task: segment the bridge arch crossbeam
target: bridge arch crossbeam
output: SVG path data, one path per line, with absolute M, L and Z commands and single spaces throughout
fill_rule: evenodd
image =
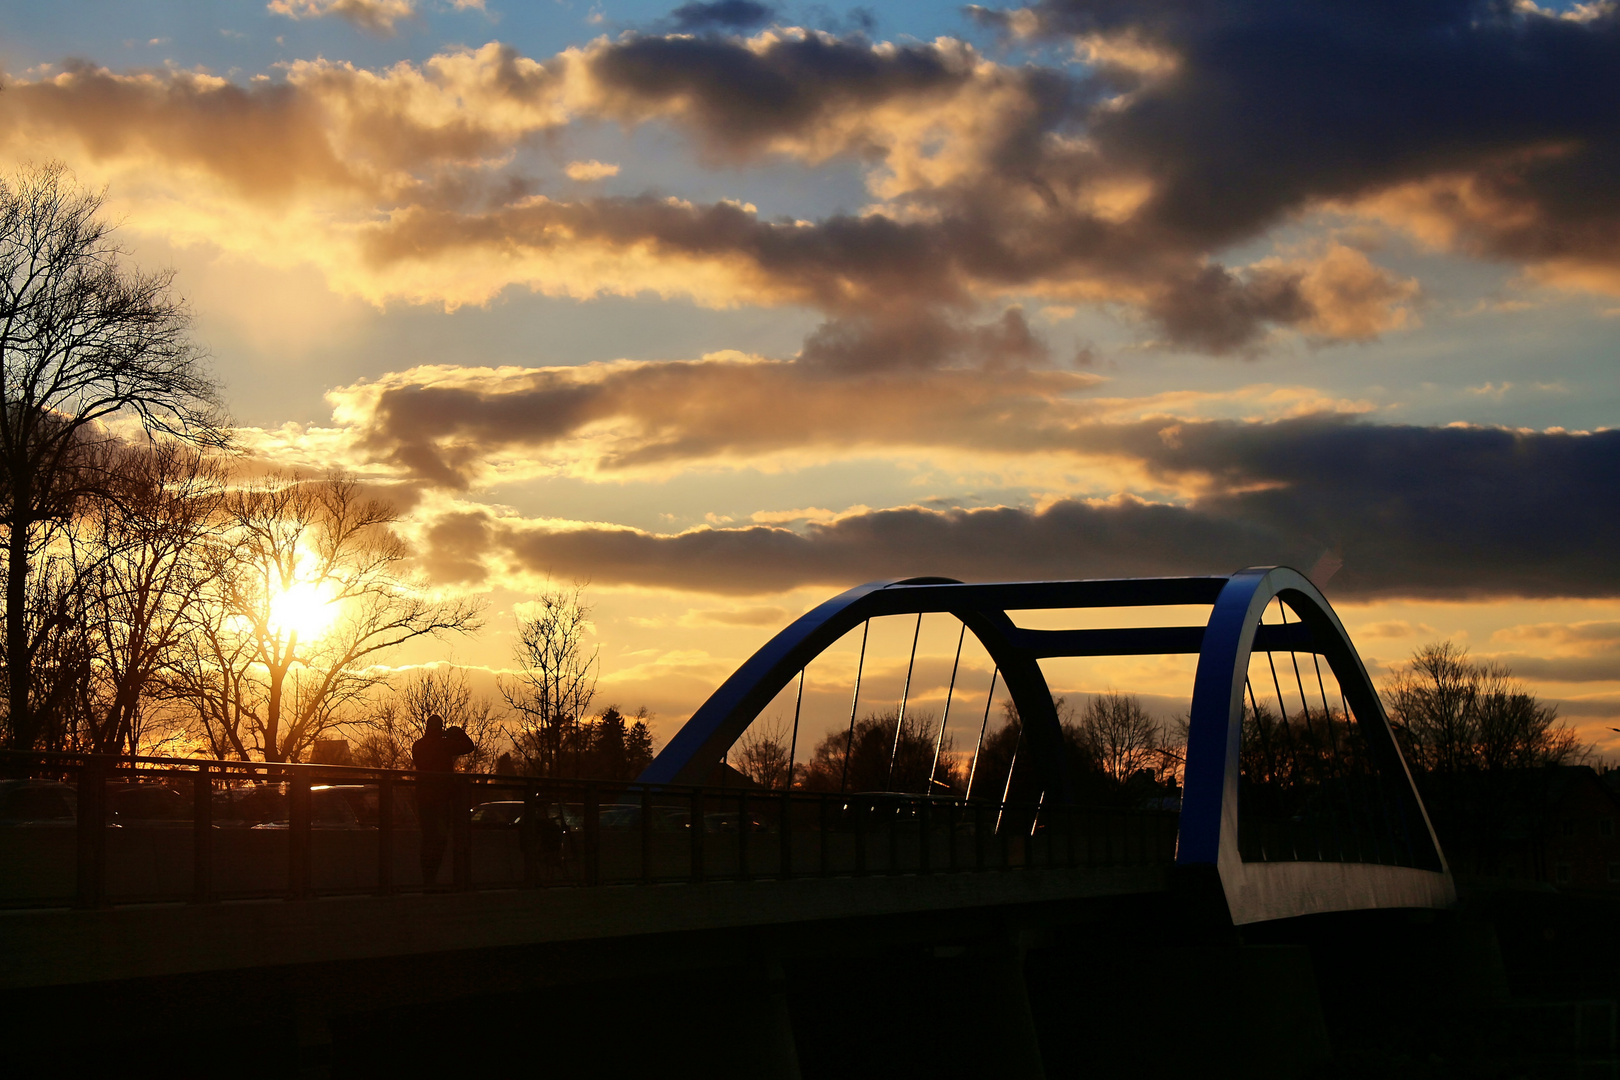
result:
M 785 628 L 737 669 L 692 716 L 638 780 L 649 783 L 701 783 L 769 702 L 813 659 L 866 620 L 883 616 L 948 613 L 962 621 L 981 643 L 998 668 L 1023 721 L 1033 760 L 1051 799 L 1066 803 L 1073 789 L 1058 719 L 1038 660 L 1056 656 L 1115 655 L 1198 651 L 1200 627 L 1138 627 L 1115 630 L 1042 631 L 1017 628 L 1006 611 L 1212 604 L 1228 580 L 1223 577 L 1174 578 L 968 584 L 945 578 L 915 578 L 867 583 L 826 601 Z
M 1186 871 L 1217 874 L 1233 922 L 1244 923 L 1329 911 L 1381 907 L 1440 907 L 1454 902 L 1456 890 L 1376 692 L 1341 623 L 1319 591 L 1297 570 L 1260 566 L 1228 576 L 969 584 L 939 577 L 868 583 L 830 599 L 790 624 L 744 663 L 694 714 L 638 779 L 644 783 L 701 784 L 761 711 L 807 664 L 864 621 L 881 616 L 950 613 L 972 631 L 996 664 L 1022 719 L 1031 754 L 1049 800 L 1071 802 L 1074 789 L 1057 715 L 1039 661 L 1051 657 L 1198 654 L 1176 864 Z M 1327 861 L 1245 862 L 1239 846 L 1240 754 L 1248 664 L 1255 652 L 1314 653 L 1325 661 L 1339 684 L 1378 776 L 1388 778 L 1408 827 L 1409 865 Z M 1207 625 L 1040 630 L 1018 627 L 1006 612 L 1043 609 L 1138 608 L 1209 605 Z M 1278 599 L 1299 618 L 1289 625 L 1266 624 L 1263 614 Z
M 1178 867 L 1216 869 L 1234 922 L 1239 924 L 1333 911 L 1391 907 L 1446 907 L 1455 902 L 1455 889 L 1445 859 L 1375 688 L 1338 617 L 1316 587 L 1300 573 L 1287 567 L 1258 567 L 1232 574 L 1216 599 L 1203 635 L 1192 700 L 1177 858 Z M 1337 681 L 1378 775 L 1389 778 L 1391 793 L 1404 820 L 1411 865 L 1316 861 L 1262 862 L 1244 860 L 1239 842 L 1241 746 L 1245 688 L 1252 654 L 1266 651 L 1315 652 L 1326 662 Z M 1287 628 L 1262 623 L 1266 611 L 1275 600 L 1283 604 L 1301 620 Z

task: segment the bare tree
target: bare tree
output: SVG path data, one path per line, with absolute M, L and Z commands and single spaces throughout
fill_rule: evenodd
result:
M 389 504 L 365 497 L 354 480 L 340 475 L 313 482 L 283 475 L 232 492 L 225 501 L 226 532 L 213 551 L 220 564 L 208 598 L 196 606 L 182 688 L 216 753 L 248 759 L 256 753 L 269 761 L 296 760 L 320 735 L 342 723 L 343 711 L 388 677 L 375 661 L 388 650 L 416 638 L 474 631 L 481 625 L 477 601 L 431 601 L 405 571 L 406 549 L 390 528 L 398 516 Z
M 545 776 L 560 775 L 565 765 L 565 754 L 571 749 L 581 753 L 576 730 L 595 696 L 599 647 L 587 647 L 590 609 L 583 601 L 583 584 L 577 582 L 570 587 L 547 588 L 534 600 L 531 614 L 518 617 L 518 642 L 514 649 L 518 670 L 500 681 L 501 692 L 518 717 L 519 726 L 513 744 L 531 772 Z
M 964 781 L 952 752 L 952 738 L 946 734 L 937 767 L 934 761 L 936 717 L 930 710 L 909 709 L 902 720 L 896 708 L 874 713 L 858 720 L 850 729 L 829 731 L 816 744 L 807 763 L 802 766 L 802 785 L 806 790 L 867 792 L 878 791 L 923 792 L 929 789 L 930 770 L 934 774 L 933 795 L 961 791 Z M 894 750 L 897 727 L 899 731 L 898 750 Z
M 786 789 L 792 786 L 792 771 L 789 760 L 789 733 L 787 723 L 780 717 L 776 717 L 762 725 L 756 720 L 744 734 L 728 758 L 733 767 L 763 787 L 774 790 Z
M 405 721 L 412 733 L 412 741 L 420 736 L 429 715 L 440 714 L 446 727 L 462 727 L 475 746 L 473 753 L 458 761 L 458 767 L 470 772 L 486 772 L 491 769 L 506 740 L 506 731 L 488 695 L 475 695 L 468 683 L 463 669 L 451 665 L 440 668 L 417 668 L 409 674 L 398 695 Z
M 423 734 L 420 725 L 413 726 L 397 695 L 390 693 L 373 699 L 370 706 L 356 722 L 359 732 L 353 743 L 352 756 L 355 764 L 364 767 L 397 770 L 412 768 L 412 743 Z
M 77 743 L 94 753 L 136 752 L 154 703 L 161 701 L 181 660 L 193 604 L 200 602 L 215 566 L 203 553 L 220 526 L 217 513 L 224 491 L 224 471 L 221 461 L 169 439 L 121 449 L 118 482 L 91 520 L 82 524 L 83 545 L 95 567 L 82 578 L 86 593 L 83 629 L 90 646 L 83 725 Z
M 123 266 L 124 255 L 99 217 L 101 196 L 78 189 L 59 164 L 21 170 L 11 181 L 0 180 L 0 522 L 6 528 L 4 642 L 7 711 L 6 742 L 13 747 L 33 747 L 43 736 L 35 685 L 35 662 L 59 627 L 60 607 L 37 603 L 42 591 L 32 588 L 83 501 L 103 497 L 108 477 L 94 448 L 114 437 L 107 425 L 124 419 L 197 445 L 222 446 L 227 440 L 216 389 L 188 335 L 189 313 L 171 292 L 172 272 L 143 273 Z
M 1094 751 L 1103 771 L 1117 781 L 1124 781 L 1144 768 L 1156 772 L 1165 765 L 1167 738 L 1160 725 L 1144 711 L 1135 696 L 1113 692 L 1092 695 L 1081 714 L 1078 724 Z
M 1578 762 L 1590 754 L 1573 729 L 1557 719 L 1556 707 L 1540 703 L 1503 665 L 1469 661 L 1467 651 L 1446 640 L 1417 649 L 1410 663 L 1398 671 L 1385 687 L 1384 700 L 1408 760 L 1422 772 L 1443 774 L 1530 767 Z

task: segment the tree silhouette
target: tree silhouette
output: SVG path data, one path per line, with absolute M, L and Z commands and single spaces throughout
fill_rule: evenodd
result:
M 500 681 L 501 692 L 518 716 L 519 726 L 514 735 L 514 746 L 532 776 L 578 775 L 583 747 L 578 729 L 595 696 L 598 649 L 586 647 L 590 610 L 583 602 L 583 583 L 571 586 L 545 589 L 533 602 L 530 614 L 518 617 L 518 641 L 514 649 L 518 670 Z
M 804 773 L 803 786 L 808 790 L 862 792 L 894 791 L 921 794 L 928 783 L 930 769 L 934 761 L 935 715 L 927 710 L 909 709 L 902 723 L 896 708 L 884 712 L 871 714 L 857 721 L 849 731 L 830 731 L 816 744 Z M 952 752 L 952 739 L 945 736 L 932 793 L 936 794 L 961 793 L 962 775 Z M 899 729 L 898 750 L 896 746 L 897 725 Z
M 128 418 L 147 430 L 201 446 L 223 446 L 227 441 L 216 389 L 188 335 L 190 314 L 171 292 L 172 272 L 145 273 L 127 268 L 106 224 L 100 220 L 101 196 L 78 189 L 60 165 L 24 169 L 0 185 L 0 520 L 6 529 L 4 635 L 6 745 L 27 749 L 41 742 L 45 717 L 35 683 L 35 665 L 56 647 L 52 641 L 72 609 L 60 601 L 78 589 L 78 581 L 64 579 L 70 564 L 47 565 L 52 548 L 87 502 L 106 497 L 109 479 L 105 446 L 115 438 L 107 425 Z M 41 588 L 37 579 L 55 575 L 57 579 Z
M 356 481 L 340 475 L 317 481 L 277 475 L 232 492 L 225 502 L 226 529 L 213 551 L 219 567 L 204 601 L 194 605 L 187 660 L 179 690 L 196 715 L 216 754 L 273 761 L 298 760 L 316 739 L 342 722 L 342 712 L 387 677 L 373 661 L 383 652 L 416 638 L 474 631 L 481 624 L 476 601 L 432 601 L 403 570 L 406 548 L 390 528 L 398 517 L 391 505 L 365 497 Z M 278 603 L 294 590 L 331 610 L 331 625 L 314 635 L 278 615 Z
M 1467 651 L 1446 640 L 1421 647 L 1387 684 L 1384 693 L 1385 704 L 1409 763 L 1422 772 L 1442 774 L 1522 768 L 1578 762 L 1590 754 L 1574 730 L 1557 718 L 1556 706 L 1542 704 L 1503 664 L 1470 662 Z

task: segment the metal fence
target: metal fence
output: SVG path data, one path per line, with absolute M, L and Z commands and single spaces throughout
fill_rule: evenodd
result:
M 412 772 L 300 764 L 0 752 L 0 893 L 0 906 L 19 907 L 309 897 L 347 894 L 874 875 L 1012 871 L 1027 868 L 1169 864 L 1174 858 L 1178 814 L 1172 810 L 1112 807 L 1058 807 L 887 793 L 850 794 L 657 785 L 471 774 L 426 779 L 429 809 L 417 813 L 424 777 Z M 435 877 L 420 855 L 436 834 L 448 834 L 447 851 Z

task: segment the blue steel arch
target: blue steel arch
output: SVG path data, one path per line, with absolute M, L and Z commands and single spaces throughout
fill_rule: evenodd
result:
M 816 656 L 867 619 L 888 615 L 951 613 L 973 632 L 999 668 L 1024 724 L 1030 754 L 1049 800 L 1070 803 L 1074 790 L 1048 685 L 1038 664 L 1042 658 L 1198 653 L 1176 865 L 1192 872 L 1217 872 L 1234 923 L 1245 923 L 1327 911 L 1380 907 L 1447 907 L 1456 897 L 1450 874 L 1375 690 L 1345 631 L 1324 597 L 1303 575 L 1286 567 L 1258 567 L 1220 576 L 971 584 L 934 576 L 867 583 L 832 598 L 793 622 L 747 660 L 689 719 L 638 779 L 642 783 L 701 784 L 759 713 Z M 1394 778 L 1415 825 L 1418 866 L 1338 862 L 1255 863 L 1242 860 L 1238 844 L 1239 753 L 1244 691 L 1250 653 L 1256 650 L 1318 652 L 1340 684 L 1380 773 Z M 1212 605 L 1207 625 L 1034 631 L 1014 625 L 1008 610 Z M 1279 597 L 1301 620 L 1288 627 L 1262 624 L 1266 606 Z
M 1375 689 L 1341 622 L 1317 588 L 1299 572 L 1285 567 L 1248 568 L 1231 576 L 1217 597 L 1203 635 L 1191 709 L 1177 863 L 1181 868 L 1216 868 L 1233 921 L 1240 924 L 1330 911 L 1396 907 L 1446 907 L 1455 902 L 1455 889 L 1444 856 Z M 1257 647 L 1319 653 L 1333 671 L 1380 774 L 1389 777 L 1408 818 L 1418 865 L 1402 866 L 1347 862 L 1248 862 L 1238 847 L 1240 750 L 1243 697 L 1250 655 Z M 1262 616 L 1274 598 L 1280 600 L 1302 620 L 1291 627 L 1263 626 Z

